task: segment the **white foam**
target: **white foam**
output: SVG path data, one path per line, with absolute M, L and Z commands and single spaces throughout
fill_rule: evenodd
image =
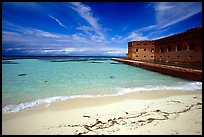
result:
M 51 103 L 56 101 L 63 100 L 67 99 L 69 97 L 57 96 L 56 97 L 52 97 L 43 99 L 39 99 L 35 101 L 29 102 L 21 103 L 17 105 L 8 105 L 3 107 L 2 110 L 3 113 L 16 112 L 18 112 L 24 109 L 30 108 L 36 106 L 43 104 L 47 104 L 47 105 L 51 104 Z
M 118 95 L 121 95 L 132 92 L 145 91 L 160 90 L 184 90 L 191 91 L 199 89 L 202 89 L 202 82 L 179 82 L 174 85 L 169 86 L 157 85 L 147 85 L 143 87 L 129 88 L 118 88 Z
M 37 106 L 44 104 L 48 104 L 45 106 L 49 106 L 49 105 L 54 102 L 61 101 L 68 99 L 77 98 L 88 98 L 93 97 L 95 96 L 87 95 L 76 95 L 72 96 L 57 96 L 48 98 L 40 99 L 39 99 L 35 101 L 30 102 L 26 102 L 15 105 L 8 105 L 3 107 L 2 110 L 3 114 L 5 114 L 13 112 L 18 112 L 23 110 L 29 108 Z
M 58 101 L 62 101 L 67 99 L 80 98 L 88 98 L 97 97 L 112 96 L 116 96 L 126 94 L 132 92 L 144 91 L 159 90 L 190 90 L 190 91 L 198 89 L 202 89 L 202 82 L 179 82 L 174 85 L 169 86 L 157 85 L 147 85 L 142 87 L 130 88 L 118 88 L 116 89 L 117 93 L 113 94 L 97 95 L 82 95 L 64 96 L 57 96 L 48 98 L 40 99 L 39 99 L 35 101 L 22 103 L 15 105 L 8 105 L 3 107 L 2 109 L 2 113 L 4 114 L 14 112 L 18 112 L 23 110 L 29 108 L 43 104 L 47 104 L 48 107 L 51 103 Z

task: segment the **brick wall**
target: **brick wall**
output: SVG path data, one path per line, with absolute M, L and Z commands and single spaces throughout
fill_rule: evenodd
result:
M 187 68 L 178 67 L 165 65 L 150 63 L 138 61 L 128 60 L 121 59 L 115 58 L 113 58 L 113 60 L 121 62 L 125 64 L 126 64 L 139 67 L 149 70 L 157 72 L 164 74 L 173 76 L 182 78 L 190 80 L 202 81 L 202 70 L 198 70 Z
M 202 26 L 201 26 L 178 34 L 163 38 L 157 40 L 135 41 L 128 42 L 128 52 L 126 55 L 126 59 L 135 60 L 139 60 L 143 61 L 148 60 L 152 61 L 153 60 L 163 62 L 167 62 L 181 64 L 191 64 L 202 65 Z

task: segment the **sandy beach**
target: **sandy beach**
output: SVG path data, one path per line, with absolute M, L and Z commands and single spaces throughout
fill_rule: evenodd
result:
M 202 135 L 202 90 L 198 90 L 194 91 L 150 91 L 130 93 L 119 96 L 112 96 L 92 98 L 79 98 L 71 99 L 54 103 L 47 107 L 42 106 L 19 112 L 18 113 L 2 114 L 2 135 L 15 134 L 51 134 L 56 135 L 60 134 L 75 135 L 86 135 L 90 134 L 107 135 L 109 134 L 118 135 L 130 134 L 135 135 L 160 135 L 164 134 L 171 135 Z

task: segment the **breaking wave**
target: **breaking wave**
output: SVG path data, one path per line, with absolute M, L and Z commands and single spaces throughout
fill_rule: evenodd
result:
M 97 95 L 84 95 L 66 96 L 58 96 L 41 99 L 39 99 L 35 101 L 22 103 L 15 105 L 7 105 L 3 107 L 2 108 L 2 113 L 4 114 L 13 112 L 17 112 L 21 111 L 25 109 L 31 108 L 39 105 L 46 104 L 46 106 L 48 106 L 52 103 L 54 102 L 61 101 L 74 98 L 88 98 L 95 97 L 112 96 L 116 96 L 126 94 L 132 92 L 146 91 L 159 90 L 187 90 L 194 91 L 192 90 L 202 89 L 202 82 L 179 82 L 174 85 L 169 86 L 163 85 L 146 85 L 142 87 L 126 88 L 116 88 L 116 92 L 115 94 Z

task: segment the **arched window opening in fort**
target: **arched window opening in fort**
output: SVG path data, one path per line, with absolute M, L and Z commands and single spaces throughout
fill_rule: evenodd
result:
M 162 56 L 159 57 L 162 58 Z
M 154 51 L 154 49 L 149 50 L 153 53 Z
M 136 52 L 138 52 L 138 49 L 136 49 Z
M 160 52 L 163 52 L 163 48 L 160 48 Z
M 192 42 L 188 44 L 189 49 L 188 47 L 189 50 L 194 50 L 195 48 L 195 44 Z
M 154 57 L 152 56 L 151 56 L 152 58 Z
M 143 50 L 146 51 L 146 49 Z
M 145 55 L 144 57 L 146 57 Z
M 169 59 L 169 56 L 168 57 Z
M 176 57 L 179 58 L 179 56 Z
M 181 44 L 177 45 L 177 51 L 181 51 L 181 45 L 179 45 Z
M 188 58 L 191 59 L 192 57 L 190 54 Z
M 169 53 L 171 50 L 171 46 L 167 46 L 169 47 L 167 49 Z
M 138 57 L 138 56 L 139 55 L 135 56 Z

